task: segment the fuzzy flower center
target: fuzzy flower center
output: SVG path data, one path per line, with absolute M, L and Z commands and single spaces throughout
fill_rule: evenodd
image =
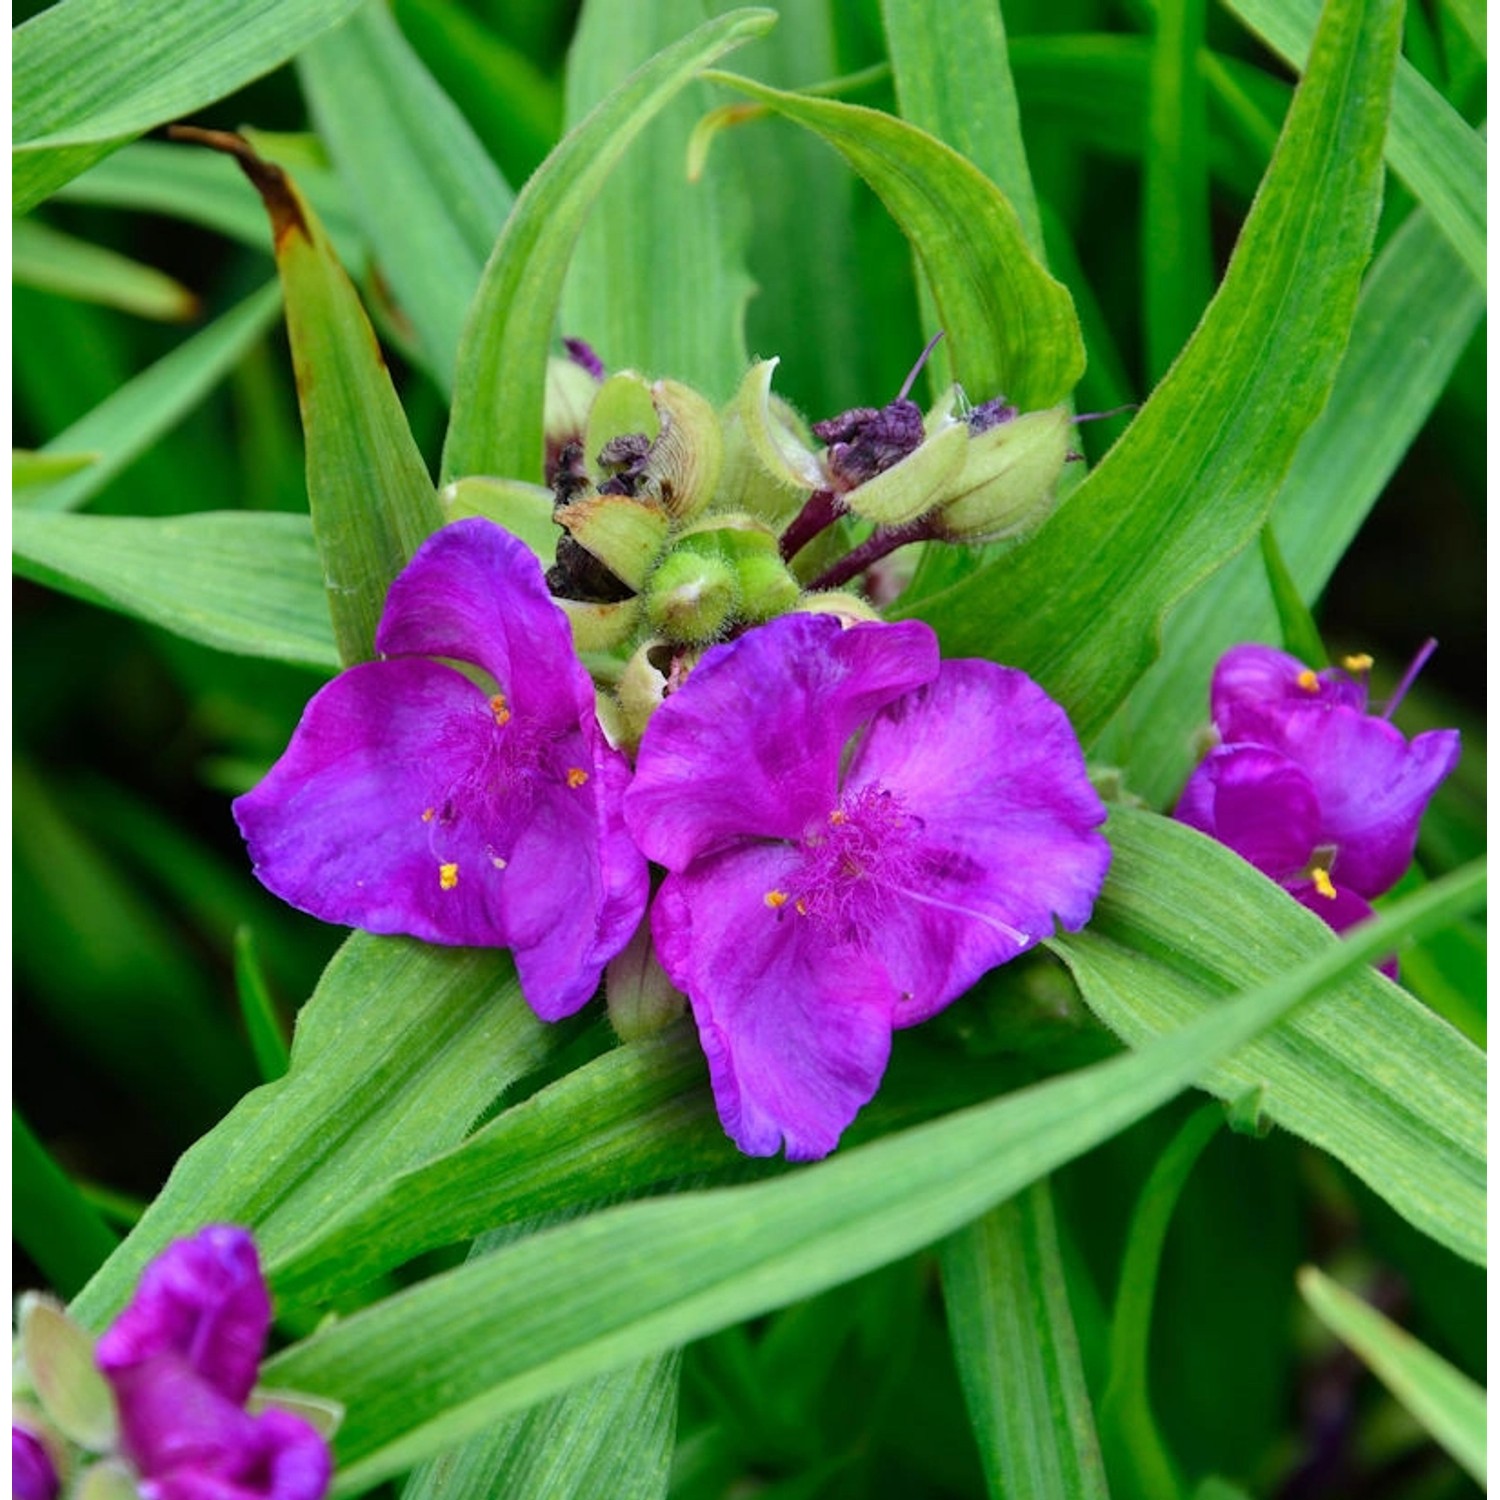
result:
M 780 914 L 787 910 L 820 923 L 836 941 L 859 941 L 881 921 L 888 906 L 898 901 L 917 870 L 915 837 L 922 821 L 907 812 L 899 796 L 873 783 L 844 795 L 824 819 L 810 826 L 795 846 L 797 856 L 783 884 L 765 894 L 765 904 Z

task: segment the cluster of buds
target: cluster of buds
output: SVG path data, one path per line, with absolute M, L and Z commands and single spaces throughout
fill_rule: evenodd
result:
M 998 398 L 974 408 L 956 385 L 926 414 L 907 396 L 931 344 L 894 401 L 881 408 L 857 408 L 808 427 L 770 388 L 775 359 L 752 365 L 735 396 L 722 411 L 686 384 L 625 371 L 608 375 L 587 345 L 568 340 L 569 358 L 554 360 L 548 375 L 546 489 L 486 477 L 460 480 L 444 493 L 453 516 L 483 514 L 556 558 L 547 575 L 549 589 L 571 621 L 575 645 L 611 692 L 601 703 L 614 742 L 634 746 L 653 711 L 708 647 L 783 614 L 832 612 L 853 620 L 877 617 L 868 597 L 843 591 L 876 562 L 902 546 L 924 540 L 967 543 L 1023 540 L 1052 513 L 1073 422 L 1065 407 L 1024 414 Z

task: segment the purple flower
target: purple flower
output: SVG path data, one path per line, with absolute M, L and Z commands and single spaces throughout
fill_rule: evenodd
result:
M 273 1409 L 254 1416 L 243 1409 L 256 1378 L 271 1321 L 271 1307 L 251 1235 L 236 1226 L 216 1225 L 171 1245 L 146 1268 L 134 1298 L 96 1345 L 96 1361 L 115 1395 L 123 1451 L 140 1478 L 139 1492 L 149 1500 L 317 1500 L 326 1490 L 332 1464 L 324 1439 L 302 1418 Z
M 486 519 L 452 523 L 428 539 L 391 588 L 375 642 L 384 659 L 349 668 L 312 698 L 286 752 L 259 785 L 233 805 L 260 878 L 278 896 L 324 920 L 451 945 L 505 945 L 513 949 L 522 990 L 538 1016 L 554 1021 L 577 1010 L 592 996 L 606 961 L 629 940 L 646 905 L 648 874 L 620 818 L 620 799 L 629 774 L 626 759 L 609 746 L 596 720 L 592 682 L 573 649 L 567 617 L 548 595 L 539 563 L 523 544 Z M 432 658 L 462 662 L 469 673 Z
M 1411 862 L 1421 816 L 1436 787 L 1457 762 L 1460 746 L 1456 730 L 1428 731 L 1408 742 L 1386 719 L 1366 713 L 1367 690 L 1360 672 L 1313 671 L 1285 653 L 1252 643 L 1230 649 L 1216 667 L 1212 691 L 1213 722 L 1222 742 L 1196 769 L 1183 792 L 1174 816 L 1229 846 L 1339 931 L 1370 915 L 1370 900 L 1392 887 Z M 1400 692 L 1385 708 L 1389 716 Z
M 12 1482 L 13 1500 L 54 1500 L 60 1490 L 59 1478 L 48 1451 L 39 1438 L 29 1430 L 13 1423 L 12 1436 Z
M 749 1155 L 825 1156 L 877 1086 L 887 1063 L 892 1030 L 925 1020 L 966 991 L 982 974 L 1051 934 L 1055 918 L 1074 931 L 1088 919 L 1110 857 L 1099 827 L 1106 811 L 1088 782 L 1080 747 L 1062 710 L 1022 673 L 981 661 L 939 662 L 935 635 L 921 623 L 841 625 L 828 615 L 782 617 L 706 654 L 682 689 L 667 699 L 648 725 L 625 806 L 626 820 L 644 852 L 669 870 L 651 914 L 657 950 L 672 981 L 689 996 L 708 1058 L 719 1114 L 730 1137 Z

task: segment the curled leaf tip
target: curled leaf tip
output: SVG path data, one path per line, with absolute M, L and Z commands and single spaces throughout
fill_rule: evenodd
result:
M 286 235 L 295 232 L 311 243 L 312 236 L 300 203 L 284 171 L 259 155 L 244 137 L 236 133 L 175 124 L 167 129 L 168 139 L 204 146 L 230 156 L 234 159 L 261 196 L 271 218 L 275 244 L 279 248 Z

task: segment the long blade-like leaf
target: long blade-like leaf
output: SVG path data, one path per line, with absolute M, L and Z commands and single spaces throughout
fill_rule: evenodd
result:
M 337 24 L 354 9 L 359 0 L 245 0 L 230 6 L 218 0 L 186 0 L 153 9 L 148 20 L 134 7 L 111 0 L 61 0 L 14 31 L 12 61 L 13 211 L 19 214 L 134 135 L 220 99 L 287 60 L 321 32 Z
M 998 1500 L 1047 1495 L 1066 1496 L 1079 1500 L 1107 1500 L 1108 1492 L 1065 1282 L 1049 1189 L 1044 1179 L 943 1242 L 941 1252 L 943 1291 L 954 1352 L 991 1497 Z
M 1486 1397 L 1483 1389 L 1374 1309 L 1314 1267 L 1304 1267 L 1297 1277 L 1299 1290 L 1321 1320 L 1368 1364 L 1397 1398 L 1481 1486 L 1486 1485 L 1487 1449 Z
M 13 1186 L 13 1220 L 15 1237 L 60 1295 L 70 1296 L 89 1279 L 120 1241 L 38 1140 L 20 1114 L 13 1108 L 11 1165 Z
M 632 140 L 702 70 L 730 50 L 764 32 L 774 21 L 774 12 L 739 9 L 702 26 L 636 71 L 567 135 L 523 189 L 486 266 L 461 342 L 453 408 L 442 464 L 444 480 L 471 474 L 485 474 L 536 482 L 542 478 L 544 398 L 547 356 L 570 254 L 592 203 Z
M 95 302 L 141 316 L 166 321 L 185 321 L 197 315 L 198 299 L 177 281 L 153 267 L 132 260 L 108 248 L 65 234 L 34 219 L 21 219 L 12 226 L 12 278 L 15 282 L 80 300 Z
M 266 1255 L 304 1236 L 338 1204 L 458 1140 L 499 1091 L 542 1059 L 559 1033 L 539 1023 L 521 998 L 508 955 L 497 950 L 447 949 L 360 934 L 345 943 L 299 1018 L 287 1076 L 246 1096 L 224 1120 L 185 1155 L 133 1234 L 82 1292 L 71 1311 L 86 1326 L 99 1329 L 127 1298 L 143 1265 L 171 1239 L 217 1219 L 251 1225 Z
M 1338 1157 L 1409 1220 L 1465 1257 L 1482 1263 L 1485 1255 L 1485 1074 L 1483 1053 L 1404 991 L 1372 970 L 1355 976 L 1336 999 L 1308 1009 L 1203 1077 L 1202 1085 L 1226 1100 L 1261 1086 L 1265 1116 Z M 1327 942 L 1327 928 L 1232 853 L 1186 827 L 1148 814 L 1116 809 L 1109 825 L 1114 864 L 1088 930 L 1054 940 L 1094 1011 L 1132 1045 L 1140 1045 L 1217 1009 L 1239 986 L 1276 973 L 1290 957 L 1310 955 Z
M 333 671 L 339 666 L 311 530 L 305 517 L 249 512 L 208 512 L 168 519 L 32 514 L 18 510 L 11 519 L 15 571 L 84 600 L 126 613 L 217 649 Z
M 1273 162 L 1221 287 L 1195 336 L 1124 436 L 1031 543 L 917 606 L 938 629 L 948 654 L 989 656 L 1028 671 L 1068 708 L 1083 739 L 1091 739 L 1151 662 L 1166 609 L 1205 574 L 1234 554 L 1257 529 L 1300 440 L 1328 393 L 1349 333 L 1363 261 L 1372 239 L 1382 180 L 1381 152 L 1399 29 L 1399 5 L 1390 0 L 1327 7 L 1309 67 L 1292 106 Z
M 1472 909 L 1483 897 L 1483 869 L 1468 869 L 1426 888 L 1343 942 L 1327 941 L 1316 958 L 1142 1050 L 895 1135 L 772 1182 L 621 1207 L 536 1236 L 433 1279 L 312 1336 L 267 1364 L 266 1381 L 339 1399 L 349 1412 L 337 1441 L 336 1493 L 351 1494 L 567 1386 L 856 1276 L 941 1237 L 1154 1108 L 1300 1001 L 1325 989 L 1409 930 L 1426 931 Z
M 411 320 L 427 366 L 444 389 L 450 385 L 464 320 L 487 258 L 514 196 L 456 107 L 423 66 L 383 4 L 366 5 L 344 25 L 313 43 L 297 61 L 317 127 L 352 195 L 359 219 L 402 312 Z

